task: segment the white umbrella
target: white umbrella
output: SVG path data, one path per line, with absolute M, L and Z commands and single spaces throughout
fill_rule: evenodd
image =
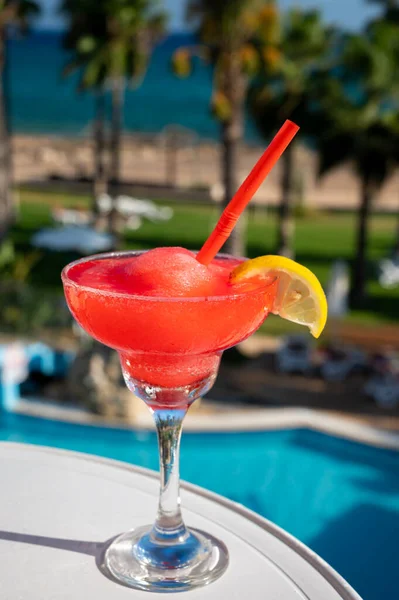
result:
M 87 254 L 109 250 L 113 248 L 115 241 L 112 235 L 105 233 L 100 233 L 89 227 L 73 226 L 69 226 L 61 228 L 54 228 L 42 229 L 31 237 L 31 244 L 36 247 L 59 251 L 76 251 L 83 254 Z
M 379 282 L 382 287 L 387 288 L 392 288 L 399 285 L 399 259 L 384 259 L 380 261 L 379 266 L 380 273 L 379 276 Z
M 120 195 L 116 198 L 115 205 L 116 210 L 125 217 L 133 216 L 146 218 L 152 221 L 166 221 L 173 217 L 173 210 L 169 207 L 158 207 L 153 201 L 134 198 L 126 195 Z M 97 199 L 97 204 L 100 212 L 104 214 L 108 213 L 112 207 L 112 198 L 107 194 L 101 194 Z
M 330 317 L 344 317 L 348 311 L 348 305 L 350 281 L 349 269 L 346 262 L 339 260 L 333 263 L 327 289 L 327 297 Z

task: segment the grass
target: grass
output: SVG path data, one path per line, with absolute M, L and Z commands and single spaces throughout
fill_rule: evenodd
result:
M 296 219 L 295 241 L 296 259 L 314 271 L 324 285 L 327 283 L 332 263 L 339 258 L 351 262 L 354 253 L 356 222 L 356 214 L 350 213 L 322 213 Z M 200 247 L 212 229 L 218 217 L 218 210 L 214 207 L 167 202 L 174 207 L 174 216 L 167 224 L 144 222 L 140 230 L 127 233 L 122 245 L 126 248 L 150 248 L 162 245 L 178 245 L 194 249 Z M 397 308 L 399 300 L 399 288 L 388 290 L 381 288 L 376 279 L 376 262 L 389 254 L 394 243 L 396 222 L 392 216 L 376 214 L 371 218 L 369 252 L 370 268 L 367 300 L 363 306 L 351 312 L 348 320 L 361 324 L 391 323 L 397 320 Z M 51 206 L 59 205 L 84 208 L 89 206 L 90 197 L 82 195 L 21 190 L 19 219 L 10 234 L 18 250 L 24 252 L 29 251 L 29 239 L 37 229 L 51 224 Z M 274 211 L 254 210 L 247 215 L 247 256 L 252 257 L 273 252 L 276 240 L 276 224 Z M 59 275 L 63 266 L 78 255 L 71 253 L 44 253 L 32 272 L 32 282 L 36 285 L 61 289 Z M 267 329 L 280 333 L 285 331 L 285 322 L 269 319 Z

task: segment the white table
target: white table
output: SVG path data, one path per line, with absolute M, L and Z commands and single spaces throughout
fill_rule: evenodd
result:
M 152 522 L 156 510 L 158 489 L 157 474 L 125 464 L 76 453 L 13 443 L 0 443 L 0 579 L 1 599 L 8 600 L 110 600 L 165 598 L 164 594 L 150 594 L 123 587 L 106 578 L 99 568 L 104 542 L 127 529 Z M 188 597 L 192 600 L 359 600 L 359 596 L 321 559 L 293 538 L 266 520 L 236 504 L 192 485 L 183 484 L 182 496 L 185 519 L 188 524 L 207 531 L 223 540 L 229 548 L 230 564 L 226 574 L 208 587 L 188 592 Z M 167 598 L 183 598 L 184 594 L 169 594 Z

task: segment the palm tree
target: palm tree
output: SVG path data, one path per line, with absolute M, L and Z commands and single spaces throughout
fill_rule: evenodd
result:
M 94 167 L 93 190 L 93 211 L 96 215 L 98 208 L 97 203 L 97 199 L 101 194 L 106 193 L 107 189 L 106 177 L 105 152 L 106 145 L 105 142 L 105 119 L 106 115 L 105 108 L 105 94 L 103 86 L 99 86 L 95 93 L 95 115 L 93 131 L 94 147 Z
M 80 88 L 95 90 L 96 103 L 95 139 L 96 155 L 96 173 L 103 178 L 104 164 L 101 155 L 104 145 L 104 93 L 110 86 L 112 103 L 111 132 L 109 148 L 111 160 L 108 174 L 112 196 L 116 195 L 119 187 L 121 138 L 123 119 L 123 103 L 126 81 L 135 86 L 139 86 L 145 73 L 153 46 L 163 30 L 165 21 L 163 13 L 154 13 L 152 0 L 64 0 L 62 11 L 69 16 L 69 29 L 65 39 L 66 46 L 74 53 L 67 68 L 68 72 L 80 70 Z
M 262 49 L 265 62 L 265 70 L 254 80 L 249 93 L 249 105 L 260 133 L 268 141 L 277 130 L 278 124 L 289 118 L 301 126 L 301 134 L 310 137 L 316 137 L 319 130 L 317 112 L 314 106 L 316 95 L 316 71 L 324 66 L 330 57 L 334 34 L 332 29 L 326 27 L 317 11 L 302 12 L 294 10 L 289 12 L 282 24 L 278 46 L 272 55 L 268 47 Z M 294 140 L 286 150 L 281 159 L 282 170 L 281 181 L 281 197 L 278 213 L 277 253 L 288 256 L 293 256 L 293 232 L 292 206 L 294 199 L 295 173 L 295 149 L 299 140 Z
M 224 207 L 228 203 L 237 188 L 238 154 L 239 145 L 243 137 L 245 101 L 250 80 L 260 66 L 256 49 L 256 40 L 265 39 L 271 44 L 273 40 L 278 20 L 278 15 L 274 1 L 256 0 L 190 0 L 188 8 L 188 20 L 196 25 L 200 46 L 190 51 L 194 53 L 199 53 L 213 65 L 214 77 L 212 111 L 221 124 L 222 166 L 222 178 L 224 186 Z M 223 248 L 234 255 L 244 255 L 243 222 L 236 227 Z M 184 49 L 177 52 L 175 58 L 175 71 L 180 75 L 188 75 L 190 70 L 188 65 L 190 50 Z
M 9 119 L 7 97 L 8 99 L 7 64 L 7 40 L 9 29 L 14 28 L 20 33 L 26 33 L 31 19 L 39 13 L 39 6 L 32 0 L 1 0 L 0 3 L 0 236 L 5 231 L 10 220 L 11 220 L 13 211 L 11 189 L 11 158 L 10 135 Z
M 96 4 L 91 0 L 64 0 L 61 10 L 68 20 L 68 27 L 64 39 L 64 46 L 71 53 L 71 57 L 64 69 L 64 76 L 79 71 L 78 91 L 90 89 L 94 92 L 94 111 L 93 142 L 94 166 L 93 189 L 93 213 L 97 211 L 96 199 L 100 193 L 107 191 L 105 164 L 105 70 L 98 57 L 100 51 L 99 42 L 105 35 L 103 20 L 96 8 Z
M 374 4 L 378 4 L 383 7 L 385 11 L 388 11 L 393 10 L 399 8 L 399 1 L 397 0 L 368 0 L 368 2 Z
M 351 126 L 342 127 L 340 131 L 330 132 L 320 145 L 320 174 L 322 175 L 345 161 L 351 161 L 359 178 L 360 188 L 360 199 L 356 243 L 356 255 L 353 267 L 353 298 L 357 303 L 365 299 L 367 275 L 367 257 L 369 218 L 381 187 L 392 173 L 399 161 L 399 119 L 397 114 L 392 114 L 368 116 L 369 106 L 365 105 L 354 110 L 352 106 L 347 106 L 346 110 L 352 121 Z
M 394 24 L 399 25 L 399 0 L 366 0 L 370 3 L 374 4 L 378 4 L 382 9 L 382 13 L 377 17 L 371 21 L 371 26 L 378 22 L 389 22 Z
M 398 43 L 399 37 L 399 0 L 369 0 L 369 2 L 379 4 L 383 9 L 383 14 L 378 18 L 371 22 L 368 28 L 375 28 L 379 22 L 382 23 L 382 27 L 386 28 L 388 24 L 392 26 L 392 34 L 390 35 L 391 41 Z M 399 211 L 398 214 L 398 220 L 396 230 L 396 235 L 393 250 L 393 254 L 398 257 L 399 253 Z M 399 52 L 398 57 L 399 59 Z
M 120 170 L 121 136 L 123 125 L 123 109 L 125 89 L 127 80 L 136 88 L 142 83 L 153 47 L 164 31 L 166 20 L 165 15 L 160 12 L 154 13 L 153 9 L 154 3 L 150 0 L 103 0 L 106 12 L 107 34 L 106 46 L 107 52 L 105 69 L 111 88 L 112 104 L 110 149 L 111 157 L 110 180 L 112 195 L 116 195 L 119 186 Z
M 371 4 L 375 4 L 379 5 L 382 9 L 382 14 L 371 22 L 371 25 L 381 21 L 388 21 L 397 25 L 399 24 L 399 0 L 367 0 L 367 2 Z
M 346 49 L 343 56 L 339 77 L 331 77 L 327 80 L 321 104 L 324 114 L 323 134 L 319 139 L 320 171 L 321 175 L 343 163 L 351 163 L 359 179 L 360 196 L 353 277 L 353 288 L 352 297 L 357 302 L 363 301 L 366 293 L 368 232 L 370 214 L 382 186 L 399 164 L 399 116 L 398 112 L 399 88 L 399 79 L 397 73 L 397 62 L 399 55 L 399 46 L 396 33 L 389 24 L 380 21 L 370 26 L 366 36 L 349 36 L 346 41 Z

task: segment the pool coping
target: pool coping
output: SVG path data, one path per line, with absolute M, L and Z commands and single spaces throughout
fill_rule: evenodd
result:
M 308 408 L 271 408 L 219 410 L 213 413 L 203 414 L 196 412 L 187 415 L 184 426 L 185 430 L 198 433 L 213 432 L 240 432 L 261 431 L 285 429 L 309 429 L 373 446 L 385 448 L 399 451 L 399 433 L 380 429 L 371 425 L 359 422 L 352 418 L 335 413 Z M 79 409 L 66 408 L 43 402 L 35 402 L 21 400 L 14 410 L 18 414 L 92 426 L 99 426 L 114 429 L 140 430 L 145 431 L 154 429 L 152 418 L 149 412 L 142 412 L 133 423 L 115 419 L 111 421 Z

